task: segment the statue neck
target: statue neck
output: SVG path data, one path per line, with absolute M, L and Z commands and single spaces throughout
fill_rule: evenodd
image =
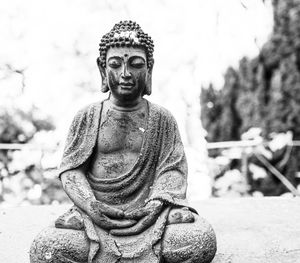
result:
M 120 101 L 116 99 L 111 95 L 110 94 L 109 101 L 108 99 L 111 108 L 116 110 L 119 111 L 125 111 L 129 112 L 130 111 L 134 111 L 138 110 L 142 108 L 146 102 L 142 97 L 140 97 L 137 99 L 133 101 Z

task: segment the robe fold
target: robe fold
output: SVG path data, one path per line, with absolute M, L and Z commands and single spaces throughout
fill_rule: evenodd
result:
M 186 199 L 187 177 L 187 162 L 176 122 L 171 113 L 162 107 L 147 101 L 148 109 L 148 117 L 147 124 L 140 153 L 132 169 L 116 178 L 106 178 L 88 173 L 86 176 L 97 199 L 102 202 L 128 211 L 145 205 L 148 201 L 157 199 L 163 201 L 166 205 L 155 223 L 139 235 L 121 237 L 111 235 L 106 231 L 95 225 L 84 212 L 80 211 L 83 219 L 85 231 L 91 243 L 89 258 L 89 262 L 145 262 L 150 263 L 161 262 L 161 241 L 166 226 L 168 214 L 171 206 L 188 206 Z M 78 167 L 87 161 L 91 156 L 96 145 L 100 125 L 103 102 L 99 102 L 90 105 L 77 113 L 71 125 L 64 152 L 59 172 L 60 176 L 64 172 Z

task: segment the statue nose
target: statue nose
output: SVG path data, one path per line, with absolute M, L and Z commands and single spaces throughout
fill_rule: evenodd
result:
M 121 76 L 124 78 L 130 78 L 131 77 L 131 73 L 128 71 L 128 67 L 125 65 L 122 72 Z

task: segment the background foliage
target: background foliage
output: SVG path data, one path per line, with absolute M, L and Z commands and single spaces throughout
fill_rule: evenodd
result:
M 11 205 L 38 204 L 50 204 L 54 202 L 60 202 L 67 201 L 67 197 L 61 188 L 61 186 L 55 175 L 55 169 L 58 161 L 51 161 L 51 156 L 57 155 L 57 140 L 53 131 L 55 128 L 53 120 L 39 109 L 33 105 L 26 108 L 16 105 L 0 105 L 0 143 L 11 144 L 31 145 L 36 148 L 30 149 L 25 148 L 18 150 L 10 150 L 0 149 L 0 204 L 5 206 L 8 202 Z
M 269 40 L 265 43 L 257 56 L 251 59 L 246 57 L 242 58 L 237 69 L 229 67 L 224 76 L 224 85 L 221 90 L 217 90 L 212 84 L 207 88 L 202 88 L 201 99 L 201 116 L 203 125 L 208 133 L 207 140 L 211 142 L 217 141 L 240 140 L 243 133 L 247 132 L 252 127 L 257 127 L 261 128 L 263 137 L 267 140 L 271 139 L 274 133 L 293 132 L 293 140 L 300 140 L 300 19 L 300 0 L 273 0 L 274 23 L 273 30 Z M 295 183 L 296 174 L 300 167 L 300 164 L 296 162 L 300 157 L 298 148 L 294 148 L 292 153 L 284 173 L 288 177 Z
M 266 137 L 273 132 L 278 132 L 293 131 L 295 141 L 300 139 L 300 35 L 300 0 L 279 0 L 273 2 L 274 8 L 274 23 L 273 32 L 269 41 L 265 43 L 257 57 L 250 59 L 245 57 L 240 60 L 239 67 L 235 69 L 231 67 L 227 69 L 224 77 L 225 81 L 222 90 L 216 90 L 212 84 L 207 88 L 203 88 L 201 93 L 202 121 L 205 128 L 208 132 L 208 141 L 213 141 L 236 140 L 240 139 L 242 133 L 246 132 L 251 127 L 261 127 Z

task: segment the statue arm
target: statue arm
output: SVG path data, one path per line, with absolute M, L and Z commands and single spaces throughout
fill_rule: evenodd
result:
M 61 179 L 64 190 L 77 207 L 78 207 L 88 215 L 92 220 L 96 224 L 105 229 L 119 228 L 130 227 L 137 221 L 133 220 L 119 220 L 124 217 L 124 213 L 121 209 L 114 208 L 102 203 L 96 199 L 90 185 L 85 176 L 86 170 L 86 164 L 79 167 L 65 172 L 61 174 Z
M 90 209 L 89 207 L 91 202 L 96 200 L 95 196 L 85 176 L 85 166 L 80 166 L 80 167 L 64 172 L 60 175 L 60 180 L 61 178 L 62 185 L 65 191 L 69 197 L 74 203 L 77 206 L 82 210 L 88 214 Z

